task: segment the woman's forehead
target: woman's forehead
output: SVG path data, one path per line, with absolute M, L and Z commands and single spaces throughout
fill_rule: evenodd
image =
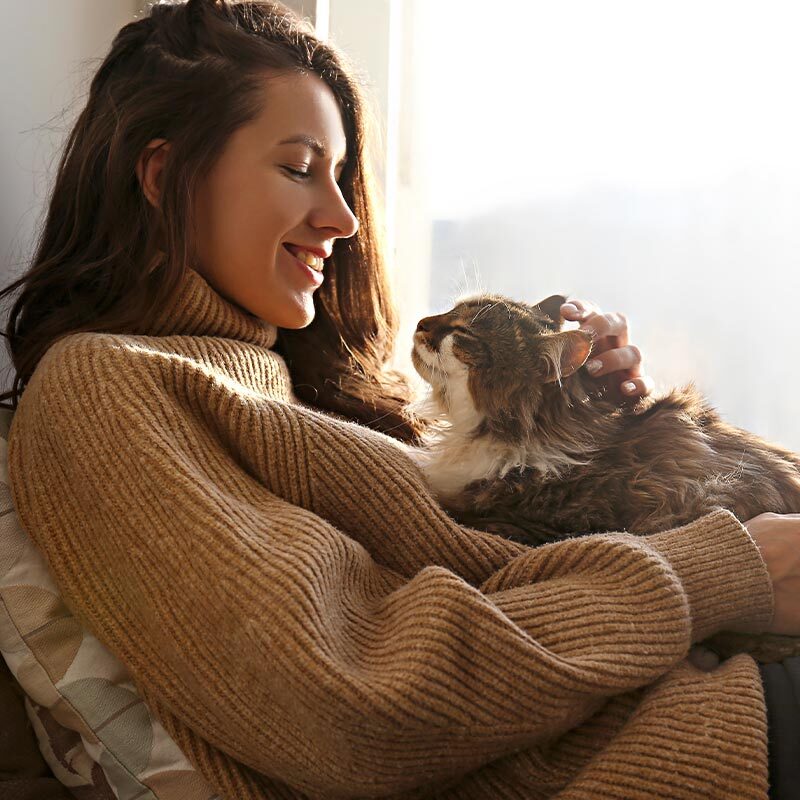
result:
M 346 154 L 347 143 L 339 106 L 333 91 L 317 75 L 306 73 L 272 77 L 265 81 L 261 111 L 250 125 L 254 136 L 271 147 L 304 147 L 313 151 L 319 157 L 340 159 Z

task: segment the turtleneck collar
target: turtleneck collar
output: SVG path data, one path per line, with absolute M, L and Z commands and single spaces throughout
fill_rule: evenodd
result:
M 269 349 L 276 343 L 277 329 L 275 325 L 266 322 L 220 295 L 198 271 L 187 266 L 173 301 L 156 321 L 151 332 L 154 336 L 182 335 L 211 336 L 235 339 Z

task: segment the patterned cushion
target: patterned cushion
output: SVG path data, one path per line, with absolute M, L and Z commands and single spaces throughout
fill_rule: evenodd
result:
M 122 664 L 90 633 L 84 630 L 65 605 L 50 575 L 45 561 L 21 527 L 12 504 L 7 467 L 7 436 L 13 412 L 0 408 L 0 652 L 25 695 L 25 708 L 34 728 L 42 755 L 59 781 L 70 789 L 74 796 L 86 800 L 112 798 L 144 800 L 220 800 L 156 720 L 152 717 Z

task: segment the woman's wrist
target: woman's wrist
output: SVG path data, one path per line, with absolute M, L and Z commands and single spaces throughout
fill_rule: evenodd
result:
M 764 560 L 754 540 L 739 520 L 730 511 L 719 509 L 685 526 L 646 536 L 648 543 L 666 558 L 682 585 L 689 601 L 692 621 L 692 642 L 700 641 L 721 630 L 761 633 L 767 629 L 774 615 L 774 598 L 772 582 Z

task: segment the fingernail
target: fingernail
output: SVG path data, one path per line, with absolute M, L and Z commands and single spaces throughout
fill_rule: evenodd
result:
M 577 307 L 570 303 L 566 303 L 562 305 L 562 315 L 564 311 L 571 315 L 576 315 L 580 317 L 580 313 L 577 308 Z
M 635 391 L 636 388 L 635 383 L 631 382 L 627 382 L 623 384 L 623 391 L 627 392 L 628 393 Z
M 586 364 L 586 369 L 590 374 L 594 374 L 598 372 L 602 367 L 602 361 L 595 359 L 591 359 Z

